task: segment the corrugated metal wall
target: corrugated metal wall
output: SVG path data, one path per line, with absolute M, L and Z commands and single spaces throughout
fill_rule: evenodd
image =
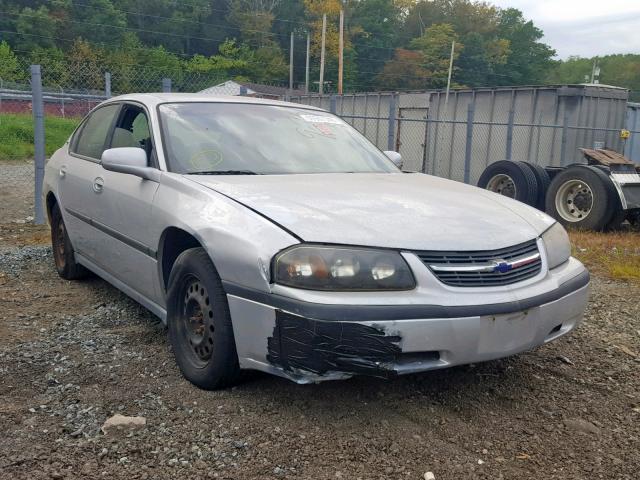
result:
M 403 155 L 405 169 L 422 171 L 453 179 L 475 182 L 488 163 L 507 158 L 555 166 L 584 161 L 578 147 L 592 148 L 596 142 L 603 142 L 606 148 L 620 151 L 624 148 L 618 132 L 624 127 L 628 90 L 619 88 L 599 85 L 573 85 L 563 86 L 484 88 L 452 91 L 447 99 L 443 91 L 347 94 L 340 96 L 311 96 L 292 97 L 291 101 L 314 105 L 337 113 L 384 151 L 391 144 Z M 391 120 L 393 139 L 389 140 L 389 124 Z

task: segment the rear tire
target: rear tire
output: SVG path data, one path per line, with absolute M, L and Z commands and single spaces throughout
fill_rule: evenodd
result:
M 56 203 L 51 210 L 51 235 L 53 254 L 55 265 L 59 276 L 67 280 L 73 280 L 82 278 L 87 276 L 89 272 L 86 268 L 76 262 L 75 257 L 74 250 L 68 235 L 65 224 L 60 211 L 59 207 Z
M 206 390 L 212 390 L 226 387 L 234 384 L 238 381 L 240 372 L 228 303 L 219 275 L 205 250 L 201 247 L 188 249 L 178 256 L 172 269 L 169 279 L 167 314 L 169 337 L 177 363 L 184 377 L 196 386 Z
M 602 231 L 606 229 L 620 203 L 616 198 L 615 190 L 607 175 L 598 168 L 587 166 L 572 166 L 557 174 L 552 181 L 547 193 L 546 204 L 546 212 L 567 228 Z
M 536 179 L 538 193 L 536 202 L 534 206 L 540 210 L 544 211 L 546 204 L 546 194 L 548 189 L 551 182 L 550 177 L 548 173 L 544 168 L 539 165 L 528 162 L 522 162 L 528 166 L 534 175 Z
M 535 176 L 530 168 L 522 162 L 503 160 L 494 163 L 488 166 L 481 175 L 477 185 L 480 187 L 520 201 L 535 207 L 538 195 L 538 188 Z

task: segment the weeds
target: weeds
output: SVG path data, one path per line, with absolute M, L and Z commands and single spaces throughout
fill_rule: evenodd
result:
M 629 231 L 605 233 L 573 231 L 569 233 L 571 238 L 573 255 L 584 263 L 592 272 L 603 274 L 613 278 L 640 282 L 640 231 Z

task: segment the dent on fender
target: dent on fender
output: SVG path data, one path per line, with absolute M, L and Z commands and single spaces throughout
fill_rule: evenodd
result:
M 393 364 L 401 353 L 400 342 L 402 337 L 395 335 L 388 335 L 382 328 L 350 322 L 333 322 L 309 319 L 277 310 L 273 335 L 268 338 L 268 351 L 267 360 L 287 372 L 297 375 L 313 374 L 320 375 L 337 372 L 387 378 L 395 377 L 398 373 L 393 369 Z

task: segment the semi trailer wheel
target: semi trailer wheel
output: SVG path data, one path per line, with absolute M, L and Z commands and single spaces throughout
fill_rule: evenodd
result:
M 535 176 L 531 168 L 522 162 L 503 160 L 489 165 L 482 174 L 478 182 L 478 187 L 483 188 L 520 201 L 535 207 L 538 196 L 538 188 Z
M 546 194 L 548 189 L 551 181 L 550 177 L 548 173 L 544 168 L 539 165 L 528 162 L 522 162 L 528 166 L 534 175 L 536 179 L 538 193 L 536 202 L 534 206 L 540 210 L 544 211 L 546 203 Z
M 613 185 L 606 174 L 601 170 L 594 167 L 581 165 L 570 167 L 556 175 L 551 183 L 546 196 L 546 212 L 568 228 L 602 231 L 606 229 L 618 208 L 619 202 Z

